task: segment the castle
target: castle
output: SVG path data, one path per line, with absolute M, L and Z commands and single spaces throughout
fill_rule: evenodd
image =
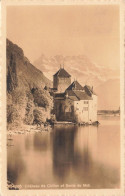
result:
M 94 88 L 87 85 L 86 85 L 83 87 L 80 85 L 78 81 L 75 81 L 71 83 L 71 76 L 64 68 L 60 68 L 53 76 L 53 80 L 54 100 L 54 109 L 57 121 L 63 121 L 78 122 L 82 123 L 83 122 L 93 122 L 97 121 L 97 96 L 94 92 L 93 89 Z

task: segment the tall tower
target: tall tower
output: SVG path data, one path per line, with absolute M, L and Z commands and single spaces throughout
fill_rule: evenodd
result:
M 65 91 L 71 83 L 71 76 L 64 68 L 60 68 L 53 76 L 53 88 L 57 90 L 58 93 L 61 93 Z

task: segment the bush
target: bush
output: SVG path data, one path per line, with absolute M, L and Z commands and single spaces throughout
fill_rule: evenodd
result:
M 12 99 L 14 104 L 24 105 L 24 104 L 26 100 L 26 94 L 24 90 L 25 89 L 17 88 L 12 92 Z
M 49 119 L 47 119 L 47 123 L 48 121 L 50 125 L 54 125 L 54 123 L 56 120 L 56 119 L 55 115 L 51 115 L 51 118 Z
M 12 105 L 8 105 L 7 108 L 7 121 L 8 123 L 12 123 L 18 120 L 19 120 L 19 116 L 17 108 L 13 105 L 11 104 Z
M 33 88 L 31 91 L 33 95 L 34 99 L 34 104 L 37 106 L 46 108 L 49 107 L 49 102 L 48 97 L 46 93 L 46 91 L 41 90 L 37 88 Z
M 33 115 L 33 102 L 31 101 L 29 102 L 27 102 L 26 110 L 24 122 L 25 123 L 29 125 L 33 123 L 34 116 Z
M 33 96 L 30 92 L 26 91 L 26 96 L 27 100 L 26 101 L 25 112 L 24 123 L 29 125 L 33 123 L 34 116 L 33 115 L 34 104 L 33 100 Z
M 36 109 L 33 111 L 34 120 L 33 121 L 34 124 L 40 124 L 38 125 L 45 124 L 46 120 L 45 110 L 44 112 L 44 110 Z

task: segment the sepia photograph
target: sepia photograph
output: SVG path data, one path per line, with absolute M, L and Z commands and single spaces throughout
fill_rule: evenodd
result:
M 121 189 L 121 97 L 120 90 L 121 86 L 120 63 L 120 8 L 119 4 L 104 4 L 46 5 L 29 5 L 7 5 L 6 8 L 6 130 L 6 152 L 7 150 L 6 186 L 8 191 L 16 190 L 17 195 L 19 190 L 62 190 L 115 189 Z

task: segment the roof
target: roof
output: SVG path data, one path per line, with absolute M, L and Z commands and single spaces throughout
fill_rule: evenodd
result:
M 74 92 L 75 91 L 70 90 L 66 91 L 66 92 L 68 96 L 68 98 L 69 98 L 75 101 L 78 101 L 79 99 Z
M 93 87 L 91 87 L 87 85 L 85 85 L 83 89 L 84 89 L 89 96 L 93 95 L 92 94 L 96 95 L 97 94 L 93 91 Z
M 66 91 L 67 93 L 69 98 L 73 99 L 74 101 L 81 100 L 92 100 L 92 98 L 90 95 L 89 97 L 87 93 L 83 91 L 73 90 L 68 90 Z
M 75 81 L 65 90 L 84 90 L 82 86 L 77 82 L 79 81 Z
M 55 98 L 60 99 L 64 99 L 65 95 L 65 93 L 55 93 L 54 96 Z
M 92 100 L 92 96 L 90 95 L 94 94 L 93 89 L 94 88 L 90 88 L 92 87 L 86 85 L 83 87 L 77 82 L 79 81 L 75 81 L 66 89 L 65 93 L 56 93 L 55 95 L 55 99 L 64 99 L 66 97 L 73 100 L 73 101 L 86 100 Z
M 92 100 L 92 97 L 88 96 L 86 92 L 76 91 L 74 92 L 78 99 L 81 100 Z
M 68 97 L 68 98 L 74 101 L 79 101 L 79 99 L 75 96 L 72 96 Z
M 64 68 L 60 68 L 59 71 L 58 71 L 53 75 L 55 76 L 67 78 L 65 77 L 71 77 L 71 76 Z
M 85 100 L 92 100 L 92 97 L 87 95 L 89 94 L 85 93 L 87 92 L 82 91 L 68 90 L 67 89 L 66 93 L 55 93 L 55 99 L 65 99 L 65 97 L 66 97 L 74 101 Z M 67 95 L 69 96 L 66 96 Z

